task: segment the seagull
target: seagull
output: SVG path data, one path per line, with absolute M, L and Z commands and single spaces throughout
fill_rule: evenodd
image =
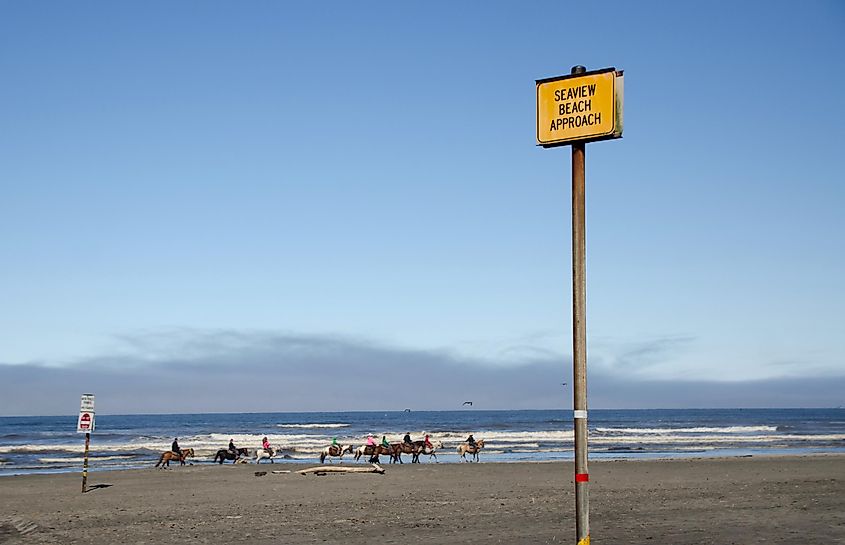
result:
M 473 404 L 473 402 L 471 401 L 466 401 L 461 405 L 468 405 L 472 406 Z

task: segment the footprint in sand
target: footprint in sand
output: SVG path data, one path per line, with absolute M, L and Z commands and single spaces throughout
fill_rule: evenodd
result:
M 17 517 L 9 517 L 11 518 L 0 519 L 0 543 L 11 543 L 18 538 L 37 531 L 38 527 L 36 524 Z

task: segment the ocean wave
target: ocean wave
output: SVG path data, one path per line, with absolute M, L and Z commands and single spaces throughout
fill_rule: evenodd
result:
M 80 463 L 84 462 L 84 457 L 39 457 L 37 461 L 44 463 Z M 89 462 L 93 463 L 105 461 L 121 460 L 126 461 L 129 459 L 136 459 L 136 457 L 132 455 L 117 455 L 115 456 L 102 456 L 93 458 L 89 457 Z
M 829 435 L 767 435 L 745 436 L 720 435 L 698 436 L 647 435 L 626 437 L 622 436 L 590 436 L 589 441 L 596 444 L 631 443 L 639 443 L 676 445 L 689 444 L 744 444 L 782 442 L 824 442 L 845 441 L 845 434 L 833 434 Z
M 595 428 L 596 431 L 604 433 L 656 434 L 681 433 L 742 433 L 765 432 L 778 431 L 777 426 L 730 426 L 726 427 L 701 427 L 679 428 L 627 428 L 599 427 Z
M 318 429 L 323 428 L 329 428 L 329 429 L 350 427 L 350 424 L 342 423 L 315 423 L 311 424 L 276 424 L 276 427 L 285 428 L 301 428 L 305 429 L 314 428 Z
M 650 433 L 645 427 L 646 432 L 609 434 L 594 433 L 589 436 L 589 443 L 605 448 L 612 446 L 626 447 L 641 445 L 653 447 L 657 445 L 676 450 L 691 446 L 702 447 L 733 445 L 811 445 L 815 443 L 840 443 L 845 441 L 845 434 L 819 434 L 815 435 L 768 433 L 746 434 L 703 432 L 692 434 L 686 432 L 686 427 L 674 433 Z M 572 430 L 538 432 L 480 431 L 474 434 L 477 440 L 484 439 L 488 447 L 505 450 L 532 449 L 538 452 L 549 452 L 572 447 L 574 438 Z M 251 453 L 259 447 L 264 434 L 232 434 L 213 433 L 180 437 L 181 448 L 193 448 L 198 458 L 213 456 L 218 450 L 227 448 L 229 438 L 233 439 L 238 447 L 247 447 Z M 170 449 L 172 438 L 146 438 L 101 444 L 92 440 L 91 456 L 101 458 L 120 455 L 137 457 L 155 456 Z M 316 434 L 279 434 L 266 434 L 271 444 L 282 451 L 304 456 L 315 455 L 331 443 L 331 436 Z M 80 456 L 84 446 L 78 442 L 66 442 L 58 444 L 46 444 L 0 445 L 0 454 L 60 456 L 63 452 Z M 444 449 L 452 449 L 466 440 L 466 432 L 431 433 L 431 440 L 444 442 Z M 337 442 L 357 447 L 366 443 L 366 435 L 347 437 L 339 436 Z M 390 433 L 387 439 L 395 443 L 402 437 L 401 433 Z M 412 433 L 412 439 L 422 439 L 422 433 Z

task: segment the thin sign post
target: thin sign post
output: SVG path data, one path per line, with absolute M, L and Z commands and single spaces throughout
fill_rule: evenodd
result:
M 545 147 L 572 145 L 571 175 L 572 179 L 572 265 L 573 359 L 573 404 L 574 412 L 576 537 L 578 545 L 590 545 L 588 483 L 589 485 L 586 368 L 586 246 L 585 223 L 585 143 L 589 142 L 622 137 L 623 80 L 621 71 L 611 68 L 589 72 L 582 66 L 574 66 L 570 75 L 537 80 L 537 145 Z
M 77 428 L 77 432 L 85 432 L 85 437 L 82 478 L 82 493 L 87 492 L 87 484 L 90 438 L 91 433 L 94 429 L 95 423 L 94 400 L 94 394 L 83 394 L 81 398 L 80 411 Z

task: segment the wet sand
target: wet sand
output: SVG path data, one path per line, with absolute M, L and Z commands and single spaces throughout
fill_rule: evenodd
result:
M 573 467 L 571 463 L 533 463 L 501 464 L 485 463 L 449 464 L 384 465 L 386 475 L 360 474 L 299 475 L 294 471 L 314 465 L 198 465 L 162 471 L 151 469 L 91 473 L 88 485 L 110 485 L 81 494 L 81 474 L 0 477 L 0 543 L 348 543 L 575 543 Z M 592 544 L 650 543 L 655 544 L 845 543 L 845 457 L 835 456 L 592 462 L 590 491 Z M 294 470 L 288 474 L 272 474 L 271 470 Z M 263 476 L 254 476 L 257 470 L 269 472 Z

